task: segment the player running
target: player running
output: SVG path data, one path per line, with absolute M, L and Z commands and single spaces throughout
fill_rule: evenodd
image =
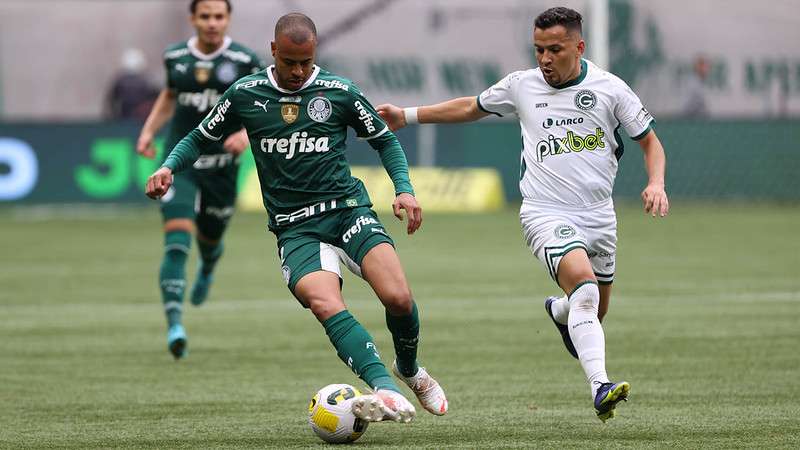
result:
M 192 305 L 201 305 L 206 299 L 213 280 L 213 270 L 223 251 L 222 236 L 234 210 L 240 153 L 248 147 L 246 131 L 232 129 L 207 149 L 191 168 L 175 176 L 173 186 L 161 199 L 161 211 L 164 223 L 164 253 L 159 275 L 161 293 L 168 324 L 167 342 L 169 351 L 177 360 L 187 355 L 187 335 L 181 321 L 184 292 L 186 283 L 185 266 L 191 243 L 191 233 L 195 231 L 201 262 L 190 296 Z M 225 90 L 239 78 L 261 70 L 266 65 L 253 51 L 233 41 L 226 34 L 232 8 L 228 0 L 193 0 L 190 5 L 191 19 L 197 35 L 187 41 L 168 47 L 164 54 L 168 85 L 161 92 L 141 131 L 137 145 L 137 153 L 151 159 L 156 155 L 153 140 L 157 132 L 172 117 L 165 144 L 167 149 L 171 148 L 203 119 Z
M 423 407 L 437 416 L 447 413 L 448 405 L 443 389 L 417 362 L 419 323 L 418 312 L 393 243 L 376 214 L 370 208 L 371 202 L 362 181 L 352 177 L 344 152 L 348 126 L 376 150 L 395 187 L 394 215 L 402 220 L 402 209 L 408 216 L 407 232 L 412 235 L 422 224 L 422 212 L 414 196 L 405 155 L 397 139 L 353 82 L 323 70 L 314 64 L 317 41 L 315 24 L 305 14 L 291 13 L 280 18 L 275 27 L 275 40 L 271 45 L 275 63 L 266 70 L 242 79 L 226 91 L 209 115 L 175 147 L 161 168 L 148 179 L 146 194 L 155 199 L 167 193 L 174 173 L 181 173 L 228 134 L 244 126 L 249 137 L 269 218 L 269 228 L 276 236 L 283 277 L 290 291 L 322 324 L 339 357 L 375 391 L 354 401 L 354 414 L 367 421 L 389 419 L 405 423 L 413 419 L 416 410 L 400 392 L 381 360 L 371 335 L 346 309 L 341 293 L 340 261 L 369 283 L 386 309 L 386 322 L 397 354 L 392 371 L 414 391 Z
M 642 147 L 649 180 L 642 194 L 645 212 L 663 217 L 668 213 L 668 200 L 664 187 L 665 157 L 663 148 L 651 126 L 653 119 L 639 99 L 621 79 L 582 58 L 585 49 L 581 14 L 568 8 L 558 7 L 547 10 L 536 18 L 533 35 L 538 68 L 511 73 L 476 97 L 458 98 L 435 105 L 401 109 L 393 105 L 380 105 L 377 109 L 393 131 L 410 123 L 449 123 L 474 121 L 489 115 L 517 114 L 521 125 L 523 141 L 520 188 L 523 198 L 520 219 L 527 244 L 567 296 L 546 299 L 545 308 L 561 334 L 568 351 L 579 360 L 589 382 L 597 415 L 604 422 L 615 415 L 615 404 L 627 398 L 630 388 L 629 382 L 611 382 L 606 374 L 604 333 L 600 323 L 608 308 L 615 269 L 616 237 L 616 218 L 611 194 L 623 143 L 617 131 L 620 126 Z

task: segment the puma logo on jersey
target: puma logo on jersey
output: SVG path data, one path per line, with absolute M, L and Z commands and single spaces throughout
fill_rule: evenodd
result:
M 597 127 L 594 134 L 584 136 L 580 136 L 572 131 L 568 131 L 566 137 L 562 138 L 558 138 L 551 134 L 546 140 L 539 141 L 536 146 L 536 157 L 538 162 L 542 162 L 545 157 L 568 153 L 578 153 L 584 150 L 594 151 L 598 148 L 605 148 L 605 143 L 603 140 L 605 133 L 601 128 Z
M 185 74 L 188 68 L 187 64 L 177 64 L 176 63 L 175 68 L 177 71 Z
M 322 153 L 329 151 L 329 137 L 309 137 L 308 132 L 293 132 L 289 138 L 262 138 L 260 142 L 260 148 L 262 152 L 267 153 L 277 152 L 285 155 L 285 159 L 291 159 L 298 153 L 309 153 L 313 152 Z
M 267 104 L 269 103 L 269 99 L 267 99 L 264 103 L 260 103 L 258 100 L 254 101 L 254 106 L 258 106 L 262 108 L 265 111 L 263 112 L 267 112 Z

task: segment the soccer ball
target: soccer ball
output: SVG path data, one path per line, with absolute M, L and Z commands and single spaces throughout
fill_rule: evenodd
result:
M 347 384 L 332 384 L 322 388 L 314 395 L 309 404 L 308 409 L 309 424 L 314 432 L 324 441 L 330 443 L 344 443 L 356 441 L 364 433 L 369 423 L 355 417 L 351 410 L 353 399 L 362 394 L 354 387 Z

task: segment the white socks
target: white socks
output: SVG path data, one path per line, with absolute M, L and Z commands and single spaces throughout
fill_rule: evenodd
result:
M 603 329 L 598 318 L 599 294 L 598 285 L 592 282 L 586 282 L 575 289 L 569 298 L 569 308 L 567 324 L 572 342 L 578 354 L 580 363 L 590 384 L 593 400 L 599 384 L 609 382 L 605 366 L 605 342 Z M 555 314 L 555 304 L 561 301 L 553 303 L 553 310 Z
M 569 302 L 566 296 L 564 296 L 552 302 L 550 308 L 554 319 L 560 324 L 565 325 L 568 323 L 569 309 Z

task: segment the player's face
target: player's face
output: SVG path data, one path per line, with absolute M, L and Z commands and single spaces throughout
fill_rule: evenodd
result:
M 221 46 L 224 40 L 230 19 L 230 15 L 225 2 L 216 0 L 205 0 L 198 3 L 195 12 L 191 17 L 191 21 L 196 30 L 197 35 L 201 45 L 205 47 L 215 48 Z
M 586 47 L 578 32 L 570 32 L 560 24 L 546 29 L 534 28 L 534 43 L 536 58 L 545 80 L 550 86 L 559 86 L 579 76 L 580 72 L 580 59 Z
M 316 46 L 316 40 L 312 38 L 301 44 L 296 44 L 287 35 L 280 35 L 275 41 L 271 43 L 272 54 L 275 61 L 275 73 L 278 83 L 282 88 L 294 91 L 299 90 L 305 82 L 310 76 L 313 70 Z

